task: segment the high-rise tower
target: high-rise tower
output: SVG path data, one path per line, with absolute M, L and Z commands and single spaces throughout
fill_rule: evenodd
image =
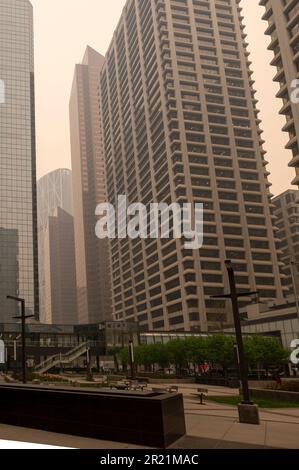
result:
M 266 6 L 266 11 L 263 18 L 268 21 L 269 25 L 265 33 L 271 37 L 269 49 L 274 51 L 274 58 L 270 64 L 277 67 L 277 72 L 273 80 L 280 84 L 280 89 L 276 95 L 283 100 L 283 105 L 279 113 L 285 115 L 287 123 L 282 130 L 289 133 L 290 139 L 286 146 L 292 153 L 292 159 L 288 165 L 296 169 L 296 176 L 292 183 L 299 186 L 299 79 L 299 5 L 298 0 L 261 0 L 260 4 Z
M 128 0 L 109 49 L 101 75 L 101 107 L 107 179 L 108 201 L 117 206 L 117 195 L 126 194 L 129 203 L 140 202 L 148 206 L 152 202 L 204 202 L 204 247 L 199 250 L 185 250 L 183 240 L 111 240 L 113 291 L 114 307 L 117 319 L 138 320 L 143 330 L 207 330 L 230 321 L 229 306 L 222 300 L 213 300 L 209 296 L 226 292 L 228 288 L 224 262 L 228 258 L 234 261 L 238 289 L 259 291 L 262 299 L 281 299 L 283 292 L 273 230 L 268 176 L 257 108 L 240 7 L 238 0 Z M 250 297 L 242 302 L 251 302 Z
M 77 301 L 76 280 L 73 211 L 72 172 L 67 169 L 58 169 L 40 178 L 37 183 L 38 215 L 39 268 L 40 315 L 41 323 L 72 324 L 77 324 Z
M 78 323 L 77 312 L 77 296 L 76 273 L 75 256 L 74 225 L 73 218 L 68 212 L 64 211 L 61 207 L 57 207 L 54 213 L 49 217 L 47 229 L 44 233 L 44 241 L 43 245 L 44 251 L 43 255 L 44 291 L 43 304 L 44 322 L 49 324 L 64 325 L 75 325 Z
M 104 62 L 104 57 L 88 46 L 82 64 L 76 65 L 70 104 L 70 125 L 73 180 L 76 263 L 78 295 L 78 314 L 80 323 L 97 323 L 111 318 L 111 289 L 108 244 L 106 240 L 98 240 L 95 235 L 95 228 L 96 222 L 95 211 L 98 204 L 106 201 L 106 189 L 104 175 L 104 164 L 102 148 L 102 140 L 100 123 L 98 90 L 100 71 Z
M 14 322 L 13 317 L 17 311 L 18 305 L 6 300 L 6 295 L 17 295 L 25 298 L 28 312 L 38 317 L 38 267 L 37 244 L 36 169 L 35 124 L 34 67 L 33 26 L 33 9 L 31 3 L 27 0 L 0 0 L 0 79 L 1 83 L 0 114 L 0 252 L 7 255 L 0 258 L 0 283 L 1 287 L 0 310 L 0 322 Z
M 288 190 L 273 199 L 273 203 L 275 207 L 274 213 L 276 217 L 275 225 L 277 229 L 277 238 L 280 240 L 278 246 L 281 251 L 281 260 L 284 264 L 282 271 L 285 276 L 284 284 L 289 290 L 290 295 L 294 294 L 294 291 L 299 292 L 299 274 L 298 270 L 299 256 L 299 203 L 298 205 L 299 194 L 299 190 Z M 291 263 L 295 263 L 293 267 Z

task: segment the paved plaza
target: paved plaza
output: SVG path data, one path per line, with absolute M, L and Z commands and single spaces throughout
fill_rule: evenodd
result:
M 225 448 L 232 443 L 241 444 L 248 444 L 248 446 L 252 446 L 299 449 L 299 408 L 289 409 L 266 409 L 260 410 L 261 425 L 259 426 L 240 424 L 238 420 L 238 410 L 235 406 L 224 405 L 208 401 L 204 405 L 200 405 L 198 400 L 193 394 L 197 391 L 197 386 L 189 386 L 184 388 L 180 387 L 180 391 L 184 393 L 184 397 L 187 429 L 187 435 L 199 438 L 213 439 L 217 441 L 217 447 L 221 448 Z M 226 396 L 238 395 L 238 390 L 233 390 L 220 387 L 208 387 L 210 396 L 217 396 L 228 395 Z

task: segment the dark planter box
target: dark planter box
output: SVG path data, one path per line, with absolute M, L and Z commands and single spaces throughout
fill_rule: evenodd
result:
M 80 390 L 65 387 L 60 390 L 39 386 L 0 385 L 0 423 L 5 424 L 42 430 L 52 432 L 117 442 L 123 442 L 152 447 L 165 448 L 186 434 L 185 420 L 182 394 L 162 394 L 151 392 L 131 392 Z
M 217 386 L 227 387 L 232 388 L 238 388 L 240 383 L 238 379 L 236 378 L 227 378 L 219 377 L 205 376 L 201 376 L 196 378 L 196 383 L 204 385 Z
M 216 377 L 202 376 L 196 378 L 196 383 L 204 385 L 218 386 L 222 386 L 225 387 L 228 385 L 226 379 L 221 377 Z

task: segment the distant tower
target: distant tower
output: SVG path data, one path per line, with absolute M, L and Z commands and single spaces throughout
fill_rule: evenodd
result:
M 39 180 L 37 185 L 38 203 L 38 225 L 39 259 L 40 308 L 40 319 L 42 323 L 76 324 L 78 320 L 77 315 L 77 303 L 74 238 L 73 216 L 72 170 L 64 169 L 58 169 L 46 175 Z
M 63 325 L 74 325 L 78 324 L 77 307 L 76 274 L 74 232 L 74 226 L 73 217 L 61 208 L 57 207 L 55 213 L 49 217 L 48 227 L 45 233 L 45 256 L 44 261 L 45 283 L 45 296 L 44 300 L 45 314 L 45 323 Z
M 17 295 L 25 298 L 28 312 L 38 318 L 39 310 L 38 279 L 37 224 L 36 201 L 36 162 L 35 127 L 34 59 L 33 34 L 33 8 L 28 0 L 0 0 L 0 255 L 0 322 L 15 322 L 13 317 L 18 307 L 6 299 L 7 295 Z
M 74 213 L 76 260 L 76 268 L 78 292 L 78 311 L 80 323 L 95 323 L 111 318 L 112 313 L 111 306 L 111 291 L 109 257 L 109 246 L 106 240 L 102 241 L 98 240 L 95 235 L 95 228 L 96 222 L 95 211 L 98 204 L 106 201 L 106 193 L 102 147 L 102 139 L 100 122 L 98 88 L 100 72 L 104 63 L 104 57 L 88 46 L 82 64 L 76 65 L 70 103 L 70 124 L 74 201 Z
M 297 264 L 299 263 L 299 191 L 297 190 L 288 190 L 273 199 L 273 203 L 275 207 L 274 213 L 276 217 L 275 224 L 277 231 L 277 237 L 279 240 L 278 248 L 282 251 L 281 260 L 284 264 L 282 271 L 285 276 L 284 284 L 289 290 L 288 294 L 294 294 L 294 281 L 297 294 L 299 293 L 299 273 Z M 295 261 L 295 266 L 293 266 L 293 274 L 291 263 Z
M 296 176 L 292 183 L 299 186 L 299 106 L 298 99 L 299 95 L 298 91 L 299 87 L 298 77 L 299 67 L 299 9 L 298 0 L 261 0 L 260 5 L 266 6 L 266 12 L 262 18 L 270 23 L 265 33 L 272 38 L 269 47 L 274 53 L 274 57 L 270 65 L 277 67 L 277 72 L 273 80 L 280 84 L 280 89 L 276 97 L 283 99 L 283 104 L 279 114 L 285 115 L 287 123 L 282 130 L 289 133 L 290 139 L 286 147 L 292 152 L 292 159 L 288 166 L 294 167 L 296 171 Z M 296 95 L 296 100 L 292 100 L 292 94 Z M 297 88 L 297 92 L 295 94 L 295 88 Z
M 38 180 L 37 186 L 38 208 L 38 227 L 39 231 L 46 228 L 48 224 L 48 220 L 49 216 L 53 215 L 57 207 L 59 207 L 73 216 L 73 202 L 72 179 L 72 172 L 68 169 L 58 169 L 47 174 Z

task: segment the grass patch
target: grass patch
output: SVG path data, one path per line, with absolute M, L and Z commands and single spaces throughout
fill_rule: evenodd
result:
M 255 404 L 256 404 L 262 409 L 271 408 L 275 409 L 276 408 L 299 408 L 299 403 L 294 403 L 283 401 L 274 400 L 262 398 L 254 398 L 253 400 Z M 229 397 L 230 396 L 216 397 L 210 396 L 207 400 L 222 404 L 237 406 L 242 400 L 242 398 L 237 396 Z

